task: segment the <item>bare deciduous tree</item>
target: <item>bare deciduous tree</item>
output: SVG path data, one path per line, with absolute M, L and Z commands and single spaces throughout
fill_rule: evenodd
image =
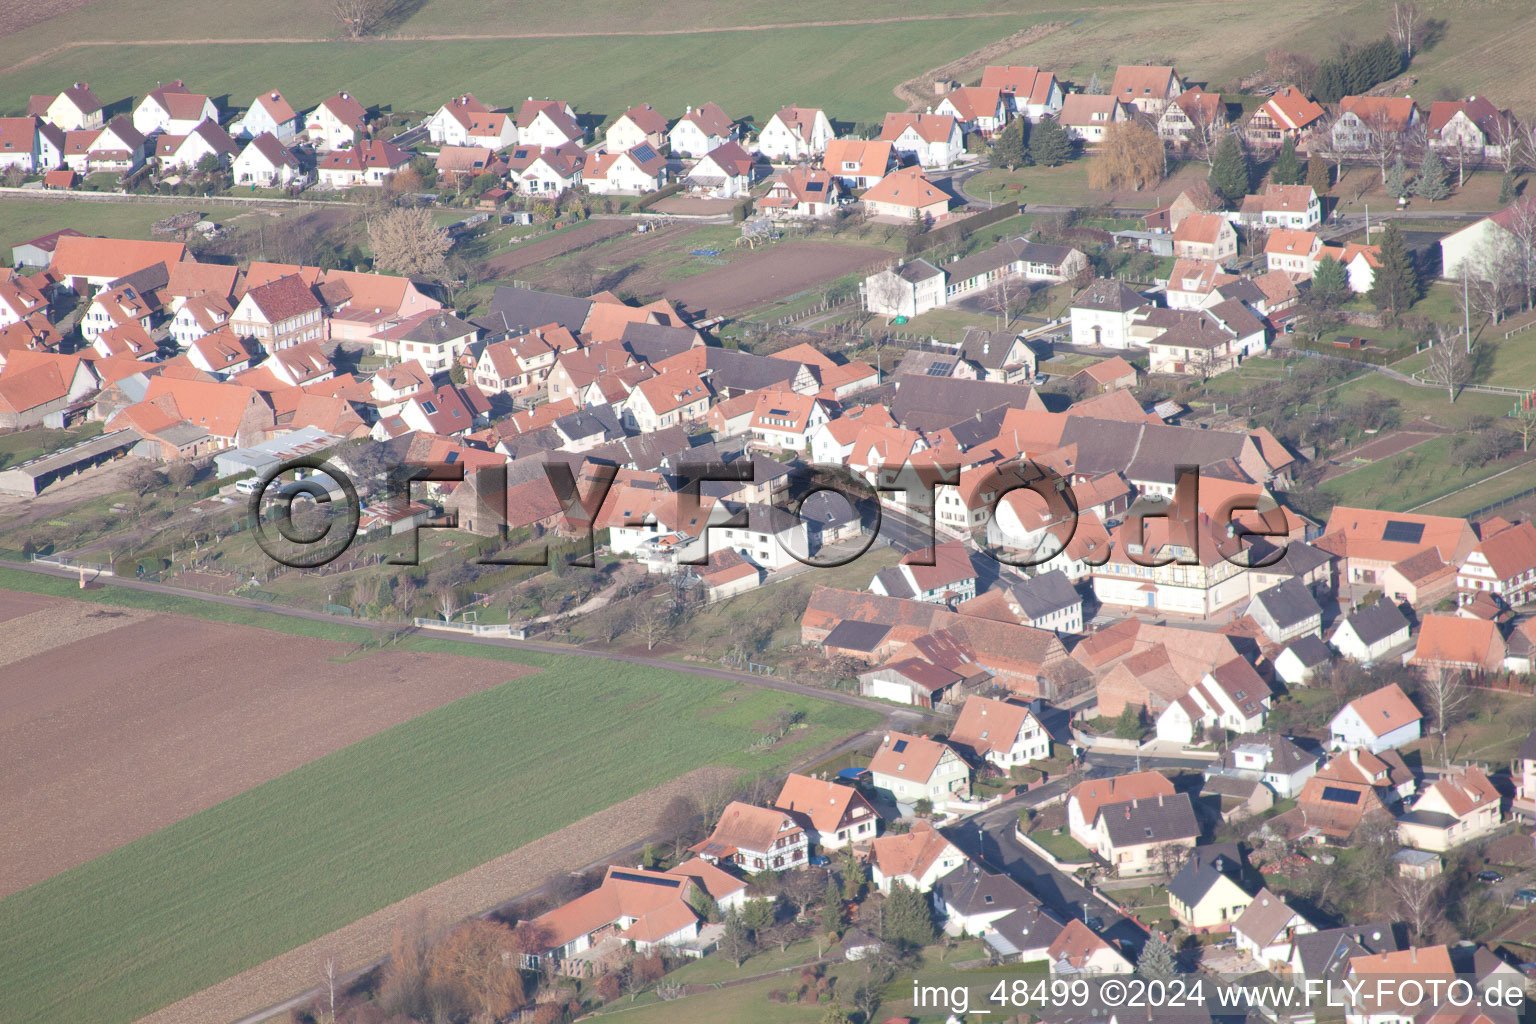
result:
M 1425 372 L 1429 382 L 1448 388 L 1448 401 L 1454 402 L 1459 391 L 1469 381 L 1472 365 L 1472 356 L 1466 347 L 1441 327 L 1439 341 L 1430 349 L 1429 362 Z
M 1409 60 L 1413 57 L 1416 34 L 1421 13 L 1417 5 L 1411 0 L 1394 0 L 1391 8 L 1389 28 L 1393 39 L 1404 52 Z
M 657 644 L 663 642 L 671 633 L 676 620 L 670 600 L 658 599 L 641 604 L 635 614 L 633 625 L 634 632 L 645 642 L 648 651 L 652 650 Z
M 1404 140 L 1404 126 L 1397 122 L 1387 109 L 1374 110 L 1362 120 L 1368 131 L 1364 152 L 1378 167 L 1382 183 L 1386 182 L 1388 169 L 1402 148 Z
M 1427 674 L 1422 690 L 1440 742 L 1442 762 L 1447 763 L 1446 748 L 1448 729 L 1457 721 L 1461 710 L 1467 702 L 1470 696 L 1463 671 L 1455 669 L 1440 668 Z
M 1414 941 L 1421 945 L 1426 944 L 1425 936 L 1439 917 L 1441 903 L 1440 878 L 1415 878 L 1399 875 L 1392 875 L 1389 887 L 1402 905 L 1405 917 L 1412 928 Z
M 1523 140 L 1523 134 L 1519 123 L 1511 114 L 1500 112 L 1489 129 L 1489 144 L 1497 150 L 1493 157 L 1502 172 L 1506 174 L 1513 173 L 1519 164 Z
M 445 230 L 439 227 L 428 210 L 417 208 L 397 208 L 388 211 L 372 219 L 368 226 L 368 237 L 376 263 L 382 268 L 404 275 L 440 276 L 445 268 L 446 255 L 453 243 Z
M 348 33 L 349 38 L 358 39 L 374 31 L 382 18 L 387 7 L 387 0 L 328 0 L 330 13 Z
M 870 311 L 893 315 L 900 310 L 910 294 L 910 285 L 900 276 L 898 268 L 892 266 L 885 272 L 875 275 L 868 279 L 865 286 L 865 294 L 866 306 Z

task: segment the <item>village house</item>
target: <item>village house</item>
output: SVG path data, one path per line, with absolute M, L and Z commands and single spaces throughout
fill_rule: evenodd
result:
M 1353 661 L 1369 663 L 1376 660 L 1409 640 L 1410 624 L 1399 608 L 1391 601 L 1379 600 L 1374 604 L 1350 613 L 1340 623 L 1329 638 L 1330 644 L 1343 656 Z
M 365 140 L 348 149 L 335 149 L 325 155 L 319 162 L 317 168 L 318 183 L 325 188 L 342 189 L 361 185 L 382 186 L 389 177 L 410 162 L 411 154 L 383 141 Z
M 1237 253 L 1237 235 L 1230 222 L 1220 215 L 1207 213 L 1196 213 L 1185 217 L 1173 231 L 1174 255 L 1181 258 L 1218 262 L 1235 257 Z
M 1536 192 L 1520 195 L 1507 207 L 1443 237 L 1440 241 L 1441 278 L 1460 280 L 1465 266 L 1466 273 L 1485 278 L 1495 269 L 1487 264 L 1491 254 L 1518 244 L 1518 238 L 1536 224 Z
M 1268 347 L 1268 328 L 1242 301 L 1232 299 L 1198 311 L 1171 312 L 1153 309 L 1132 327 L 1146 325 L 1149 371 L 1156 373 L 1189 374 L 1204 379 L 1234 368 L 1246 357 L 1262 353 Z
M 879 892 L 889 895 L 896 883 L 918 892 L 928 893 L 937 881 L 967 862 L 965 854 L 926 821 L 917 821 L 907 833 L 876 837 L 870 844 L 871 880 Z
M 748 871 L 779 870 L 803 865 L 808 856 L 809 840 L 806 830 L 796 822 L 795 815 L 781 809 L 759 807 L 739 801 L 733 801 L 725 807 L 709 837 L 690 848 L 703 859 L 715 864 L 732 863 Z
M 1329 721 L 1330 747 L 1337 750 L 1363 748 L 1374 754 L 1397 749 L 1421 737 L 1423 715 L 1398 685 L 1394 682 L 1349 702 Z
M 1286 645 L 1272 660 L 1273 670 L 1279 680 L 1290 686 L 1297 686 L 1309 684 L 1316 673 L 1331 662 L 1332 652 L 1319 636 L 1310 634 L 1301 637 Z
M 1263 886 L 1231 927 L 1236 949 L 1245 953 L 1265 968 L 1274 970 L 1290 963 L 1296 938 L 1300 936 L 1316 933 L 1316 926 L 1269 889 Z
M 984 68 L 980 84 L 984 88 L 1001 90 L 1009 114 L 1024 117 L 1033 122 L 1060 112 L 1066 95 L 1052 73 L 1035 67 L 1021 66 L 989 66 Z
M 639 194 L 654 191 L 665 186 L 668 180 L 667 161 L 647 142 L 642 142 L 627 150 L 603 153 L 589 157 L 581 175 L 582 184 L 596 194 Z
M 588 957 L 607 944 L 632 944 L 640 952 L 677 949 L 698 937 L 702 921 L 694 906 L 696 892 L 706 892 L 704 884 L 686 875 L 610 865 L 599 888 L 533 919 L 529 933 L 538 937 L 540 948 L 524 952 L 522 966 L 536 968 L 546 959 L 559 964 Z
M 1443 672 L 1478 674 L 1502 671 L 1506 647 L 1497 623 L 1483 618 L 1430 614 L 1421 619 L 1415 650 L 1404 661 L 1428 674 Z
M 1265 245 L 1266 268 L 1271 271 L 1281 271 L 1305 278 L 1311 277 L 1322 254 L 1322 244 L 1318 235 L 1312 231 L 1292 229 L 1275 229 L 1268 234 Z
M 1426 145 L 1442 151 L 1450 162 L 1496 160 L 1503 156 L 1505 146 L 1514 144 L 1515 131 L 1514 120 L 1508 112 L 1502 112 L 1484 97 L 1473 96 L 1461 101 L 1436 101 L 1431 104 L 1426 123 Z
M 1049 758 L 1051 754 L 1052 742 L 1050 734 L 1029 707 L 1017 703 L 974 695 L 967 698 L 948 737 L 949 742 L 967 749 L 978 759 L 991 763 L 1006 772 L 1014 767 Z
M 910 167 L 891 172 L 864 193 L 859 201 L 871 216 L 890 218 L 908 224 L 919 222 L 929 224 L 947 214 L 951 197 L 928 180 L 918 168 Z M 939 296 L 941 306 L 944 293 L 941 289 Z
M 518 140 L 516 123 L 509 114 L 492 111 L 470 94 L 464 94 L 450 100 L 438 109 L 426 122 L 429 140 L 441 146 L 465 146 L 482 147 L 495 152 L 511 145 Z
M 1156 733 L 1159 739 L 1188 744 L 1212 730 L 1226 730 L 1242 733 L 1262 731 L 1272 696 L 1269 687 L 1245 659 L 1235 658 L 1203 674 L 1199 682 L 1167 707 L 1157 718 Z
M 1127 349 L 1133 346 L 1130 333 L 1135 311 L 1147 305 L 1147 300 L 1128 286 L 1117 280 L 1096 279 L 1072 299 L 1069 311 L 1071 320 L 1073 344 L 1098 348 Z
M 27 117 L 37 117 L 65 132 L 98 129 L 105 125 L 104 106 L 91 90 L 87 82 L 76 82 L 56 95 L 32 95 L 25 112 Z
M 817 218 L 833 212 L 842 204 L 841 187 L 833 176 L 826 171 L 798 165 L 777 173 L 770 179 L 767 193 L 754 201 L 754 210 L 774 219 L 794 217 Z
M 647 433 L 669 426 L 694 423 L 702 419 L 707 411 L 711 395 L 710 389 L 696 373 L 690 370 L 676 369 L 640 382 L 619 406 L 625 428 L 641 433 Z
M 1170 858 L 1177 858 L 1180 850 L 1193 849 L 1201 832 L 1191 799 L 1186 792 L 1103 805 L 1099 809 L 1095 829 L 1099 839 L 1092 851 L 1112 867 L 1117 876 L 1123 877 L 1163 872 Z
M 823 168 L 847 188 L 859 190 L 871 187 L 898 165 L 892 145 L 889 141 L 847 138 L 829 140 L 823 160 Z
M 14 350 L 7 355 L 0 377 L 0 428 L 18 430 L 40 425 L 63 428 L 65 409 L 97 390 L 98 380 L 89 362 L 75 355 L 63 355 L 44 351 Z
M 1298 143 L 1309 133 L 1311 128 L 1326 115 L 1324 109 L 1294 86 L 1288 85 L 1276 91 L 1250 117 L 1244 133 L 1249 142 L 1256 145 L 1279 147 L 1287 137 Z
M 654 152 L 663 153 L 668 145 L 667 119 L 649 104 L 642 104 L 632 107 L 621 114 L 604 131 L 605 148 L 611 153 L 623 153 L 641 145 L 649 146 Z
M 188 172 L 197 167 L 203 160 L 211 158 L 220 167 L 227 166 L 239 150 L 226 131 L 212 121 L 203 121 L 185 135 L 165 133 L 156 138 L 155 155 L 162 170 L 180 169 Z
M 189 92 L 180 79 L 159 86 L 146 95 L 132 111 L 132 124 L 139 133 L 146 136 L 162 133 L 173 135 L 187 135 L 203 121 L 219 122 L 219 111 L 209 96 Z
M 1258 593 L 1250 603 L 1246 613 L 1255 621 L 1268 639 L 1276 643 L 1285 643 L 1305 635 L 1316 635 L 1321 629 L 1322 610 L 1309 588 L 1298 579 L 1292 578 Z
M 747 428 L 753 441 L 758 444 L 782 450 L 801 452 L 807 450 L 809 433 L 828 421 L 829 411 L 826 403 L 814 397 L 776 388 L 759 390 Z
M 236 184 L 263 187 L 280 187 L 303 181 L 307 178 L 294 154 L 271 133 L 263 133 L 251 139 L 235 158 L 232 167 L 232 179 Z
M 272 90 L 258 95 L 242 117 L 230 125 L 230 133 L 233 137 L 249 140 L 269 133 L 283 143 L 291 143 L 298 135 L 300 118 L 278 91 Z
M 1238 219 L 1246 224 L 1303 231 L 1318 227 L 1322 218 L 1322 204 L 1315 191 L 1308 185 L 1269 184 L 1262 194 L 1246 196 L 1238 212 Z
M 1131 120 L 1133 110 L 1114 96 L 1071 93 L 1065 97 L 1058 118 L 1061 125 L 1072 137 L 1092 146 L 1103 140 L 1110 125 Z
M 798 817 L 814 845 L 823 850 L 839 849 L 872 840 L 877 832 L 879 816 L 866 798 L 855 788 L 790 772 L 774 804 L 776 808 Z
M 951 605 L 976 597 L 978 574 L 968 549 L 961 541 L 951 541 L 920 549 L 904 556 L 897 566 L 879 572 L 871 580 L 869 589 L 878 595 Z
M 1279 799 L 1291 799 L 1317 771 L 1318 759 L 1287 738 L 1271 733 L 1248 733 L 1235 736 L 1219 760 L 1205 770 L 1206 778 L 1227 777 L 1260 782 L 1269 787 Z
M 759 132 L 756 149 L 764 158 L 776 163 L 789 163 L 808 160 L 825 153 L 827 145 L 836 135 L 824 110 L 789 105 L 774 113 Z
M 737 124 L 714 102 L 708 102 L 697 108 L 689 106 L 683 115 L 667 134 L 672 155 L 697 158 L 702 157 L 739 137 Z
M 758 174 L 759 164 L 737 141 L 728 141 L 707 152 L 687 173 L 685 179 L 692 188 L 706 192 L 714 198 L 737 198 L 747 194 Z
M 958 160 L 964 152 L 963 132 L 958 121 L 953 116 L 931 113 L 887 113 L 878 139 L 890 142 L 896 153 L 915 160 L 919 166 L 926 168 L 946 167 Z
M 229 319 L 230 329 L 240 336 L 254 339 L 270 352 L 324 337 L 323 305 L 300 275 L 294 274 L 249 289 L 239 302 Z
M 1398 816 L 1398 835 L 1401 842 L 1417 849 L 1442 853 L 1485 835 L 1500 824 L 1501 794 L 1485 774 L 1475 766 L 1468 766 L 1445 773 L 1422 792 L 1409 810 Z
M 447 373 L 472 348 L 480 332 L 475 325 L 462 320 L 445 310 L 433 310 L 418 313 L 394 323 L 373 336 L 373 352 L 391 361 L 416 361 L 430 374 Z
M 977 134 L 989 139 L 1002 129 L 1009 117 L 1009 107 L 1000 89 L 986 86 L 956 88 L 947 93 L 934 108 L 934 114 L 953 116 L 964 135 Z
M 1134 971 L 1133 964 L 1112 945 L 1090 929 L 1081 920 L 1073 919 L 1066 924 L 1046 951 L 1051 975 L 1075 977 L 1079 975 L 1128 974 Z
M 900 804 L 911 805 L 926 799 L 937 809 L 943 809 L 954 799 L 965 799 L 969 794 L 970 771 L 963 758 L 949 745 L 931 739 L 892 731 L 885 735 L 869 766 L 874 787 L 887 793 Z
M 1159 796 L 1173 796 L 1173 786 L 1164 775 L 1151 771 L 1144 771 L 1081 782 L 1068 793 L 1067 812 L 1069 835 L 1081 845 L 1089 849 L 1096 848 L 1101 837 L 1097 823 L 1101 807 L 1138 799 L 1154 799 Z
M 1204 145 L 1214 145 L 1217 133 L 1225 130 L 1227 118 L 1225 107 L 1219 93 L 1208 93 L 1196 85 L 1184 91 L 1162 110 L 1156 125 L 1159 136 L 1169 143 Z
M 82 175 L 105 172 L 124 174 L 134 171 L 144 164 L 151 150 L 149 140 L 135 128 L 127 116 L 119 115 L 110 120 L 103 129 L 66 133 L 62 160 L 64 165 Z
M 942 923 L 944 934 L 958 936 L 985 934 L 1000 920 L 1019 911 L 1031 911 L 1040 907 L 1040 901 L 1006 874 L 985 869 L 978 861 L 970 861 L 937 880 L 930 893 L 931 904 Z
M 343 91 L 321 102 L 305 119 L 305 131 L 309 142 L 322 152 L 350 147 L 360 141 L 367 133 L 367 115 L 365 107 L 348 92 Z
M 1081 386 L 1087 395 L 1102 394 L 1114 391 L 1134 389 L 1139 381 L 1139 372 L 1135 365 L 1118 356 L 1112 356 L 1095 362 L 1074 374 L 1071 379 L 1077 385 Z
M 1373 148 L 1373 139 L 1379 132 L 1397 136 L 1408 132 L 1421 122 L 1420 112 L 1416 104 L 1410 97 L 1382 96 L 1343 96 L 1339 102 L 1339 114 L 1332 125 L 1330 141 L 1332 150 L 1342 152 L 1364 152 Z
M 1120 65 L 1117 70 L 1108 94 L 1122 103 L 1154 117 L 1160 116 L 1169 103 L 1186 90 L 1174 68 L 1166 66 L 1131 65 Z
M 1229 931 L 1240 918 L 1254 898 L 1241 884 L 1243 869 L 1240 850 L 1234 843 L 1198 848 L 1184 861 L 1168 884 L 1167 892 L 1169 908 L 1173 918 L 1190 931 L 1199 934 Z
M 579 143 L 585 138 L 585 131 L 578 121 L 574 110 L 568 103 L 549 99 L 539 100 L 529 97 L 519 108 L 516 116 L 515 139 L 521 145 L 534 147 L 555 148 L 571 143 Z
M 193 366 L 220 379 L 240 373 L 250 367 L 253 354 L 250 347 L 241 339 L 229 331 L 214 331 L 200 337 L 185 345 L 188 360 Z
M 1457 567 L 1457 598 L 1460 605 L 1468 605 L 1478 593 L 1492 594 L 1503 607 L 1512 607 L 1526 603 L 1536 591 L 1536 524 L 1526 521 L 1489 531 L 1490 524 L 1483 524 L 1477 542 Z
M 568 142 L 552 147 L 544 147 L 524 141 L 513 148 L 508 157 L 509 182 L 531 195 L 555 195 L 582 184 L 584 171 L 590 157 L 578 142 Z

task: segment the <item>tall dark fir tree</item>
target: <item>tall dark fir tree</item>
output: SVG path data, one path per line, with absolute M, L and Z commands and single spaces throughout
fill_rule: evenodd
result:
M 1378 242 L 1380 250 L 1380 266 L 1376 268 L 1369 296 L 1375 306 L 1393 319 L 1403 314 L 1421 296 L 1420 283 L 1416 266 L 1396 222 L 1388 219 Z
M 1211 188 L 1230 206 L 1235 206 L 1247 195 L 1251 179 L 1248 159 L 1235 132 L 1226 132 L 1217 146 L 1208 179 Z
M 1291 185 L 1302 183 L 1302 171 L 1297 155 L 1294 140 L 1287 134 L 1270 170 L 1270 179 L 1274 184 Z

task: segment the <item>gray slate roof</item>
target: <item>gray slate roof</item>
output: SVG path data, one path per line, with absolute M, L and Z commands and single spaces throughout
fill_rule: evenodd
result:
M 519 334 L 550 323 L 556 323 L 572 332 L 579 332 L 584 325 L 593 303 L 590 299 L 583 299 L 530 289 L 498 286 L 493 294 L 489 314 L 476 320 L 477 325 L 483 320 L 494 327 L 497 333 L 508 332 Z
M 1096 279 L 1073 299 L 1071 308 L 1078 308 L 1114 312 L 1127 312 L 1146 304 L 1146 299 L 1123 283 L 1116 280 Z
M 1362 642 L 1368 645 L 1378 642 L 1409 626 L 1408 621 L 1396 604 L 1386 599 L 1382 599 L 1370 606 L 1359 609 L 1349 615 L 1346 619 Z
M 1067 609 L 1081 602 L 1081 596 L 1062 571 L 1054 570 L 1032 577 L 1011 587 L 1011 593 L 1025 614 L 1032 620 Z
M 1287 647 L 1305 668 L 1315 668 L 1329 661 L 1332 654 L 1322 640 L 1312 633 L 1291 642 Z
M 966 862 L 935 882 L 933 892 L 952 911 L 966 916 L 1004 910 L 1016 910 L 1039 906 L 1039 901 L 1021 885 L 1006 875 L 990 873 L 974 862 Z
M 1261 604 L 1272 620 L 1282 629 L 1301 624 L 1310 618 L 1321 614 L 1321 610 L 1308 587 L 1294 577 L 1262 591 L 1253 600 Z
M 1227 843 L 1197 848 L 1181 869 L 1168 884 L 1168 892 L 1188 907 L 1195 907 L 1221 878 L 1225 877 L 1235 882 L 1239 880 L 1242 868 L 1240 849 L 1234 844 Z
M 1172 796 L 1168 796 L 1120 802 L 1101 806 L 1099 814 L 1112 845 L 1116 847 L 1127 847 L 1174 840 L 1199 837 L 1200 830 L 1192 802 L 1186 793 L 1177 793 Z

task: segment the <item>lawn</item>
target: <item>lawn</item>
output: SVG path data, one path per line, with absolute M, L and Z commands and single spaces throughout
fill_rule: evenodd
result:
M 1463 517 L 1523 494 L 1536 487 L 1536 462 L 1530 462 L 1508 471 L 1500 473 L 1468 488 L 1429 503 L 1417 511 L 1427 514 L 1457 517 Z
M 150 226 L 157 221 L 184 210 L 195 210 L 207 213 L 211 209 L 205 204 L 200 206 L 196 197 L 187 197 L 182 204 L 157 201 L 50 200 L 6 197 L 0 198 L 0 240 L 4 241 L 3 251 L 8 261 L 10 245 L 64 228 L 73 228 L 89 234 L 133 238 L 151 238 Z M 239 211 L 221 205 L 213 215 L 216 221 Z
M 735 116 L 763 121 L 788 102 L 825 107 L 838 120 L 871 122 L 901 105 L 891 92 L 898 83 L 1023 28 L 1035 19 L 1014 15 L 774 31 L 727 31 L 669 36 L 664 43 L 631 32 L 594 39 L 583 10 L 581 33 L 511 42 L 487 38 L 480 24 L 471 29 L 475 38 L 451 40 L 380 40 L 364 43 L 249 43 L 237 45 L 105 45 L 60 53 L 0 76 L 0 110 L 21 111 L 32 93 L 55 91 L 82 77 L 82 52 L 88 52 L 91 89 L 108 105 L 145 94 L 160 77 L 181 77 L 192 87 L 242 106 L 261 90 L 279 87 L 292 105 L 307 108 L 344 88 L 368 103 L 404 110 L 433 110 L 449 96 L 470 91 L 489 104 L 514 104 L 529 96 L 557 96 L 606 120 L 635 103 L 648 102 L 671 116 L 711 99 Z M 114 20 L 100 15 L 74 39 L 96 37 Z M 195 36 L 215 40 L 221 33 L 199 19 Z M 667 25 L 698 24 L 690 14 L 680 17 L 673 7 Z M 854 17 L 842 9 L 816 13 L 817 19 Z M 229 35 L 248 39 L 251 30 L 240 24 Z M 764 13 L 754 10 L 742 16 L 760 22 Z M 185 34 L 180 24 L 160 38 Z M 564 19 L 561 31 L 570 34 L 573 23 Z
M 1071 863 L 1091 863 L 1094 856 L 1064 831 L 1047 829 L 1029 833 L 1027 837 L 1060 861 Z
M 834 738 L 872 725 L 878 717 L 869 712 L 664 670 L 419 639 L 408 646 L 538 665 L 544 671 L 455 702 L 385 731 L 0 901 L 0 989 L 6 992 L 8 1019 L 129 1021 L 702 764 L 721 763 L 747 771 L 776 770 Z M 767 753 L 750 753 L 764 723 L 785 707 L 803 710 L 810 726 Z
M 1441 436 L 1405 451 L 1331 479 L 1321 486 L 1340 504 L 1398 511 L 1409 510 L 1473 484 L 1493 474 L 1520 464 L 1525 455 L 1482 465 L 1473 465 L 1451 454 L 1451 437 Z
M 91 423 L 69 430 L 37 427 L 0 435 L 0 469 L 18 464 L 100 434 L 103 424 Z

